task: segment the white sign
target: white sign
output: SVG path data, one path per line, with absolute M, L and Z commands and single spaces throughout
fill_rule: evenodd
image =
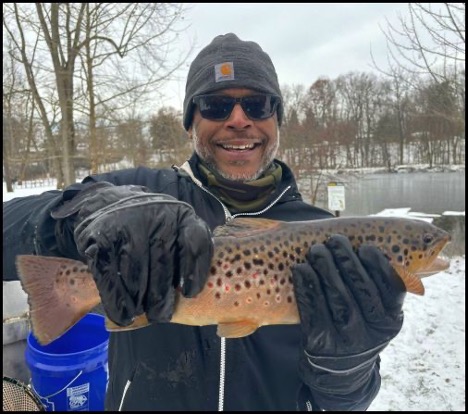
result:
M 332 211 L 341 211 L 345 210 L 345 188 L 344 183 L 336 182 L 328 182 L 328 209 Z

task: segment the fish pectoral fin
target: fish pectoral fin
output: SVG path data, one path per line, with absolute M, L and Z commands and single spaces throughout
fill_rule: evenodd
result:
M 133 321 L 130 325 L 126 326 L 120 326 L 115 323 L 106 316 L 105 321 L 106 330 L 110 332 L 128 331 L 138 329 L 149 325 L 150 323 L 147 318 L 146 314 L 142 314 L 135 317 Z
M 425 289 L 423 284 L 418 276 L 410 272 L 406 269 L 402 267 L 399 267 L 395 269 L 402 280 L 406 288 L 407 292 L 419 295 L 424 295 Z
M 230 338 L 238 338 L 250 335 L 258 329 L 259 324 L 252 321 L 245 320 L 243 321 L 232 322 L 226 323 L 219 323 L 217 330 L 217 335 L 221 337 Z

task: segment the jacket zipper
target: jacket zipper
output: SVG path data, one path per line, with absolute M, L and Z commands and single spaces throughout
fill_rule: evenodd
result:
M 276 204 L 291 187 L 290 185 L 280 193 L 281 194 L 266 207 L 258 212 L 250 213 L 243 213 L 231 214 L 222 201 L 207 189 L 203 185 L 193 174 L 193 173 L 187 160 L 182 166 L 178 168 L 187 173 L 194 183 L 201 189 L 218 201 L 222 207 L 226 218 L 226 223 L 239 216 L 256 216 L 264 213 Z M 226 338 L 222 337 L 220 347 L 220 377 L 218 411 L 223 411 L 224 407 L 225 376 L 226 356 Z
M 260 211 L 252 213 L 243 213 L 231 214 L 227 208 L 221 200 L 203 186 L 203 184 L 194 176 L 192 171 L 188 162 L 185 162 L 182 166 L 177 168 L 187 173 L 192 180 L 197 186 L 219 202 L 224 211 L 226 222 L 230 221 L 236 217 L 241 216 L 257 216 L 267 211 L 278 202 L 281 198 L 292 186 L 288 186 L 281 194 L 266 207 Z M 226 338 L 222 337 L 220 344 L 220 377 L 219 390 L 218 411 L 223 411 L 224 409 L 225 374 L 226 358 Z M 125 385 L 119 408 L 119 411 L 121 411 L 127 391 L 131 384 L 129 379 Z

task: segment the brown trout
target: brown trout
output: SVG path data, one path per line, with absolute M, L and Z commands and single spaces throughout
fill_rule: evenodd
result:
M 214 249 L 210 272 L 204 288 L 195 298 L 186 298 L 177 292 L 175 309 L 171 322 L 193 326 L 218 325 L 218 336 L 231 338 L 249 335 L 262 325 L 299 323 L 299 316 L 293 290 L 291 266 L 305 261 L 305 254 L 312 245 L 325 242 L 333 233 L 347 236 L 355 249 L 364 244 L 374 245 L 381 249 L 405 284 L 407 291 L 420 295 L 424 294 L 424 288 L 420 279 L 446 269 L 449 264 L 437 255 L 451 239 L 448 233 L 425 221 L 391 217 L 348 217 L 299 222 L 285 222 L 256 218 L 237 218 L 213 231 Z M 48 344 L 65 332 L 100 302 L 100 296 L 93 278 L 87 266 L 81 262 L 64 258 L 20 255 L 16 263 L 23 289 L 27 293 L 33 332 L 41 344 Z M 133 323 L 126 327 L 120 327 L 106 318 L 106 326 L 109 331 L 131 330 L 146 326 L 150 323 L 144 314 L 136 317 Z

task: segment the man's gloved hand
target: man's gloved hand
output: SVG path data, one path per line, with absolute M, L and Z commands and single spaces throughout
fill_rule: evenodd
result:
M 53 212 L 52 217 L 58 220 L 57 238 L 67 241 L 67 233 L 73 232 L 73 238 L 69 237 L 87 263 L 93 274 L 106 314 L 112 321 L 121 326 L 129 325 L 134 317 L 146 312 L 149 322 L 169 322 L 174 311 L 175 289 L 180 287 L 181 293 L 187 297 L 192 297 L 199 293 L 205 285 L 213 252 L 213 247 L 210 229 L 195 213 L 191 206 L 168 195 L 151 193 L 146 187 L 129 185 L 117 186 L 104 182 L 100 182 L 85 188 L 71 200 Z M 65 246 L 65 250 L 71 250 L 75 246 Z
M 293 282 L 300 316 L 304 350 L 300 363 L 300 373 L 303 380 L 311 389 L 326 394 L 343 395 L 348 394 L 366 385 L 373 372 L 374 366 L 379 354 L 402 327 L 403 317 L 402 306 L 406 292 L 403 283 L 391 266 L 388 260 L 376 247 L 367 245 L 361 246 L 357 254 L 354 253 L 350 241 L 342 235 L 334 235 L 325 243 L 312 246 L 307 254 L 306 262 L 293 267 Z

